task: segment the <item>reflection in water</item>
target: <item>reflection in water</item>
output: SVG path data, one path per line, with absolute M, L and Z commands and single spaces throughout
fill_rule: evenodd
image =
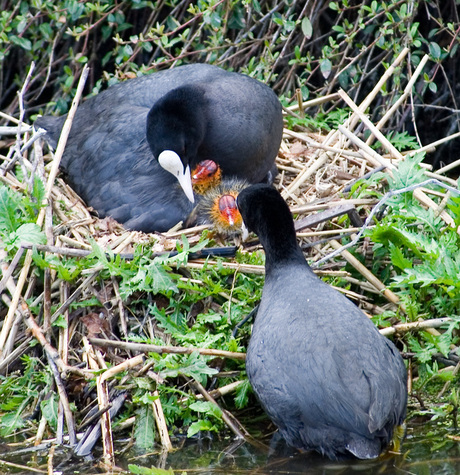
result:
M 324 475 L 377 474 L 456 475 L 460 473 L 460 432 L 432 424 L 410 425 L 401 455 L 387 455 L 383 460 L 332 462 L 312 453 L 297 454 L 268 455 L 268 451 L 261 448 L 256 448 L 247 443 L 240 443 L 231 439 L 217 442 L 205 436 L 197 440 L 186 439 L 174 446 L 183 446 L 172 453 L 163 455 L 156 453 L 150 455 L 135 453 L 133 449 L 128 453 L 122 453 L 129 441 L 119 442 L 117 464 L 127 470 L 131 464 L 149 468 L 158 467 L 167 469 L 172 468 L 176 474 L 201 475 L 233 474 L 254 475 L 273 474 L 277 475 L 292 474 Z M 54 469 L 67 475 L 77 474 L 105 473 L 96 467 L 95 462 L 73 457 L 56 449 L 54 457 Z M 35 453 L 1 451 L 0 459 L 12 463 L 28 464 L 32 467 L 46 471 L 48 449 Z M 15 473 L 25 473 L 2 464 L 0 468 L 0 474 Z

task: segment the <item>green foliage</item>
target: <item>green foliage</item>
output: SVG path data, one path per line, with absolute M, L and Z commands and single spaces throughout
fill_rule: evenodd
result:
M 37 214 L 40 208 L 44 194 L 42 185 L 40 180 L 36 179 L 33 191 L 31 195 L 24 194 L 14 191 L 10 188 L 0 183 L 0 237 L 5 244 L 6 250 L 13 250 L 17 249 L 22 241 L 37 244 L 42 244 L 46 242 L 46 238 L 44 234 L 36 224 Z
M 154 467 L 149 468 L 130 464 L 128 467 L 131 473 L 138 475 L 174 475 L 175 473 L 173 469 L 171 468 L 168 470 L 163 469 Z
M 23 357 L 24 367 L 22 374 L 15 373 L 7 377 L 0 375 L 0 437 L 7 437 L 29 424 L 26 420 L 27 410 L 33 408 L 41 394 L 51 394 L 51 397 L 42 401 L 41 406 L 44 415 L 47 420 L 52 426 L 56 427 L 57 402 L 55 398 L 55 394 L 51 392 L 53 382 L 50 372 L 41 366 L 38 359 L 25 356 Z
M 192 354 L 184 356 L 176 355 L 167 355 L 156 363 L 155 368 L 160 373 L 163 378 L 175 378 L 181 375 L 190 377 L 203 384 L 207 384 L 207 377 L 217 373 L 217 370 L 209 367 L 206 363 L 207 358 L 194 351 Z
M 405 45 L 411 45 L 411 61 L 415 67 L 426 52 L 434 63 L 447 69 L 458 48 L 458 21 L 452 20 L 452 12 L 456 7 L 453 0 L 427 6 L 425 1 L 408 4 L 397 0 L 379 1 L 367 0 L 355 5 L 347 0 L 322 0 L 307 8 L 300 2 L 261 2 L 257 0 L 203 1 L 189 3 L 186 9 L 179 0 L 160 3 L 140 0 L 81 2 L 74 0 L 44 0 L 29 2 L 5 1 L 0 18 L 0 91 L 6 94 L 5 100 L 14 105 L 15 99 L 9 87 L 14 81 L 18 89 L 22 86 L 31 62 L 35 62 L 34 87 L 26 92 L 27 103 L 42 107 L 44 95 L 49 95 L 54 109 L 59 113 L 67 112 L 82 66 L 87 63 L 94 72 L 86 91 L 96 92 L 107 85 L 132 77 L 186 62 L 205 62 L 240 71 L 269 83 L 282 95 L 291 99 L 299 88 L 305 100 L 313 94 L 321 96 L 340 86 L 352 94 L 365 92 L 369 85 L 389 66 Z M 445 91 L 448 98 L 455 85 L 446 85 L 442 75 L 430 72 L 423 76 L 425 84 L 418 94 L 422 101 L 425 95 Z M 391 104 L 410 73 L 404 68 L 399 68 L 383 87 L 384 103 Z M 395 135 L 395 142 L 406 148 L 406 137 Z M 390 127 L 400 126 L 396 116 L 390 119 Z M 376 107 L 373 113 L 378 114 L 380 108 Z
M 389 209 L 373 228 L 366 231 L 366 235 L 374 242 L 373 272 L 381 277 L 385 284 L 391 288 L 400 299 L 405 308 L 407 317 L 401 312 L 396 318 L 416 321 L 421 318 L 434 318 L 449 317 L 453 320 L 442 327 L 440 335 L 433 335 L 427 332 L 418 332 L 405 338 L 409 351 L 414 353 L 421 372 L 421 388 L 427 382 L 441 377 L 433 357 L 439 353 L 447 356 L 452 346 L 459 344 L 458 330 L 460 323 L 460 281 L 457 276 L 460 265 L 460 237 L 455 227 L 446 226 L 445 222 L 430 209 L 426 209 L 409 193 L 395 195 L 388 202 Z M 405 159 L 388 179 L 391 189 L 400 189 L 424 181 L 423 170 L 420 166 L 421 156 L 413 156 Z M 454 196 L 448 209 L 454 221 L 458 222 L 458 199 Z M 381 325 L 397 316 L 392 312 L 387 312 L 373 319 Z M 354 194 L 359 195 L 360 189 L 355 187 Z

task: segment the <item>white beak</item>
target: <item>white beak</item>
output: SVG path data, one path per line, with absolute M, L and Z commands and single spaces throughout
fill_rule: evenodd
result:
M 248 229 L 244 223 L 244 221 L 241 226 L 242 232 L 242 240 L 245 241 L 247 240 L 249 236 L 249 232 Z
M 190 169 L 188 164 L 184 171 L 183 165 L 178 154 L 176 152 L 169 150 L 164 150 L 158 157 L 158 161 L 160 165 L 167 171 L 174 175 L 177 179 L 185 194 L 190 202 L 194 203 L 194 197 L 191 178 Z

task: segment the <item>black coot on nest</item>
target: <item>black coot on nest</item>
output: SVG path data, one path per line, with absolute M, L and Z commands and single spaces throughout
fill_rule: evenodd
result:
M 390 444 L 395 428 L 404 422 L 407 402 L 406 371 L 402 358 L 393 343 L 381 335 L 371 321 L 347 298 L 317 278 L 307 263 L 297 243 L 292 216 L 287 205 L 278 192 L 270 186 L 261 184 L 248 187 L 239 194 L 237 201 L 245 226 L 258 235 L 266 256 L 266 275 L 262 298 L 253 328 L 247 354 L 246 366 L 249 379 L 266 412 L 276 425 L 288 445 L 299 449 L 314 450 L 332 459 L 353 456 L 362 459 L 376 458 Z
M 192 64 L 178 67 L 120 83 L 89 99 L 78 108 L 60 167 L 67 173 L 69 183 L 85 201 L 103 216 L 111 216 L 129 228 L 145 231 L 164 231 L 187 217 L 192 208 L 193 195 L 189 173 L 200 161 L 209 159 L 219 163 L 224 176 L 234 176 L 245 179 L 252 183 L 271 180 L 276 171 L 274 163 L 282 137 L 282 115 L 281 106 L 276 96 L 268 86 L 250 77 L 205 64 Z M 55 147 L 66 117 L 45 117 L 37 119 L 36 125 L 46 129 L 48 142 Z M 178 179 L 183 189 L 177 186 Z

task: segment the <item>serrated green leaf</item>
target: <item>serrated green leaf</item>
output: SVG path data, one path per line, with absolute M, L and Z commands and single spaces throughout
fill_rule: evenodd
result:
M 377 225 L 371 233 L 371 237 L 373 241 L 389 246 L 391 242 L 396 247 L 402 247 L 411 249 L 418 257 L 423 256 L 418 248 L 419 241 L 417 236 L 412 233 L 406 231 L 398 228 L 395 226 L 389 226 Z
M 148 273 L 152 280 L 151 289 L 154 293 L 169 291 L 177 292 L 178 289 L 174 281 L 171 276 L 164 268 L 164 267 L 154 261 L 148 268 Z
M 17 221 L 15 216 L 17 207 L 19 206 L 19 200 L 15 199 L 15 196 L 13 192 L 9 190 L 6 186 L 0 185 L 0 230 L 10 233 L 15 231 Z
M 388 180 L 392 189 L 400 189 L 424 181 L 426 178 L 424 169 L 419 165 L 426 155 L 423 153 L 417 153 L 412 156 L 409 156 L 399 163 L 398 168 L 393 174 L 393 178 L 389 177 Z
M 402 270 L 409 269 L 407 268 L 412 268 L 412 261 L 404 257 L 403 253 L 401 248 L 391 243 L 390 246 L 390 253 L 392 264 L 401 269 Z
M 236 389 L 235 404 L 238 409 L 241 409 L 247 406 L 249 398 L 249 394 L 251 391 L 251 386 L 248 380 L 245 380 L 241 382 L 241 383 Z
M 162 377 L 176 377 L 181 374 L 193 378 L 202 384 L 206 384 L 208 376 L 215 374 L 218 372 L 215 368 L 209 368 L 198 352 L 193 352 L 180 362 L 174 368 L 170 367 L 161 371 Z
M 25 223 L 20 226 L 15 232 L 10 235 L 10 243 L 19 248 L 20 242 L 26 242 L 34 244 L 46 244 L 46 237 L 45 233 L 41 230 L 39 226 L 33 223 Z
M 153 448 L 155 441 L 155 422 L 153 414 L 153 410 L 150 405 L 141 405 L 137 411 L 134 432 L 134 443 L 136 447 L 144 450 L 148 450 Z
M 40 405 L 41 410 L 43 415 L 52 428 L 57 428 L 58 412 L 58 403 L 54 397 L 50 397 L 50 398 L 42 401 Z

